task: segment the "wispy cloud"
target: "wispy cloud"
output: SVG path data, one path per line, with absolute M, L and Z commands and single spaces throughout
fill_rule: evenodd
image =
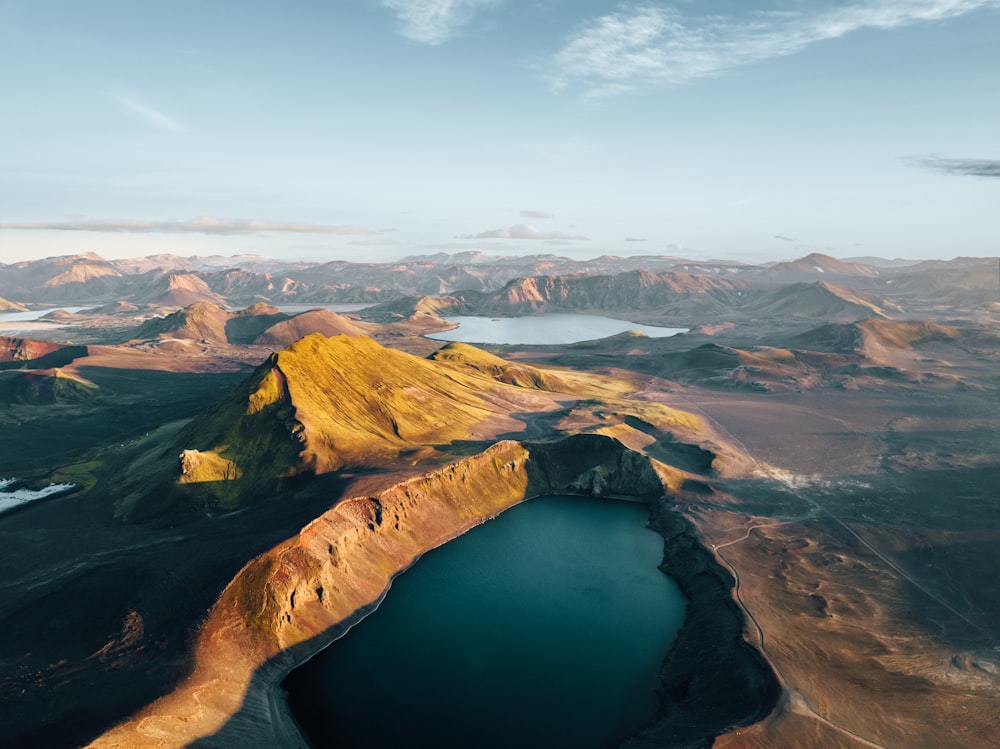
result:
M 507 227 L 486 231 L 473 235 L 459 235 L 458 239 L 506 239 L 558 241 L 567 240 L 587 240 L 587 237 L 579 235 L 570 235 L 559 232 L 542 232 L 532 225 L 518 224 Z
M 541 210 L 523 210 L 519 212 L 523 218 L 536 219 L 550 219 L 555 218 L 554 214 Z
M 108 94 L 111 98 L 118 102 L 127 113 L 135 119 L 155 129 L 163 132 L 180 133 L 188 132 L 188 128 L 183 124 L 175 119 L 133 98 L 115 94 Z
M 494 4 L 497 0 L 381 0 L 382 5 L 396 14 L 400 24 L 399 33 L 410 40 L 426 45 L 439 45 L 447 41 L 458 33 L 460 29 L 468 23 L 480 9 Z
M 207 216 L 186 220 L 140 221 L 128 220 L 70 220 L 30 223 L 18 223 L 4 224 L 5 228 L 22 230 L 79 231 L 121 233 L 165 233 L 172 234 L 195 233 L 221 235 L 243 235 L 261 233 L 296 233 L 342 235 L 373 235 L 379 233 L 367 227 L 348 225 L 341 226 L 286 223 L 252 219 L 221 219 Z
M 1000 160 L 980 159 L 946 158 L 935 156 L 928 156 L 909 159 L 910 163 L 914 165 L 938 170 L 950 174 L 994 178 L 1000 177 Z
M 623 241 L 631 243 L 634 242 L 644 242 L 649 241 L 645 238 L 633 237 L 625 237 Z
M 980 9 L 1000 7 L 1000 0 L 868 0 L 841 7 L 821 8 L 802 3 L 802 10 L 779 12 L 756 12 L 747 17 L 716 16 L 693 18 L 685 15 L 676 7 L 648 4 L 623 6 L 616 12 L 586 21 L 548 62 L 547 77 L 554 91 L 577 89 L 586 97 L 605 97 L 652 85 L 682 85 L 704 77 L 713 76 L 736 67 L 796 53 L 813 44 L 865 29 L 888 30 L 960 16 Z

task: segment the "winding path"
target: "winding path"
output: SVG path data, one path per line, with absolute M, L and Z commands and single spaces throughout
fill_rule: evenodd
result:
M 802 518 L 772 523 L 758 524 L 749 527 L 742 537 L 713 547 L 716 556 L 727 568 L 733 576 L 735 581 L 734 593 L 738 604 L 757 630 L 760 651 L 775 671 L 789 697 L 792 711 L 809 716 L 838 732 L 865 746 L 875 749 L 890 749 L 885 746 L 874 742 L 830 720 L 816 711 L 809 703 L 807 697 L 800 691 L 792 687 L 791 683 L 775 660 L 767 651 L 763 628 L 743 600 L 740 575 L 735 566 L 722 554 L 721 550 L 747 540 L 753 531 L 762 528 L 770 528 L 802 522 L 815 516 L 815 511 Z
M 734 592 L 737 603 L 757 631 L 760 652 L 773 668 L 789 698 L 792 711 L 806 715 L 864 746 L 874 749 L 890 749 L 884 745 L 876 743 L 829 719 L 818 712 L 810 704 L 805 694 L 793 687 L 778 663 L 768 652 L 763 628 L 743 599 L 741 578 L 738 570 L 725 556 L 721 550 L 747 540 L 755 530 L 799 523 L 816 517 L 817 513 L 823 512 L 846 529 L 879 558 L 886 562 L 893 570 L 925 592 L 924 588 L 910 578 L 841 520 L 809 496 L 802 497 L 813 507 L 805 517 L 770 523 L 762 523 L 750 526 L 742 537 L 711 547 L 715 555 L 733 575 L 735 582 Z M 771 479 L 783 483 L 778 473 L 769 465 L 758 460 L 744 442 L 681 392 L 671 392 L 692 409 L 696 410 L 744 451 L 759 472 Z M 656 379 L 651 377 L 645 386 L 645 390 L 651 390 Z

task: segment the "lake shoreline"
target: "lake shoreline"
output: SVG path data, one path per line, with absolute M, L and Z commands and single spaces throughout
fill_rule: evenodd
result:
M 780 686 L 763 656 L 744 639 L 745 616 L 733 598 L 734 581 L 699 539 L 693 526 L 675 507 L 676 496 L 647 502 L 632 496 L 605 495 L 598 498 L 645 503 L 650 511 L 649 527 L 663 539 L 663 559 L 657 567 L 677 583 L 688 602 L 683 624 L 661 665 L 658 716 L 654 723 L 620 743 L 621 749 L 698 749 L 709 746 L 714 738 L 735 727 L 756 723 L 772 712 L 781 694 Z M 276 732 L 313 749 L 323 749 L 310 741 L 308 728 L 294 715 L 284 683 L 290 674 L 340 639 L 377 609 L 391 589 L 391 582 L 378 601 L 326 632 L 329 642 L 309 654 L 266 687 L 270 715 L 285 722 Z M 421 560 L 419 556 L 406 570 Z M 213 745 L 197 745 L 203 749 Z
M 661 480 L 645 457 L 602 435 L 574 435 L 555 442 L 533 443 L 500 442 L 480 454 L 391 488 L 377 495 L 383 514 L 401 510 L 403 505 L 422 515 L 411 520 L 430 532 L 396 573 L 412 565 L 422 554 L 529 497 L 579 493 L 612 498 L 631 494 L 651 507 L 651 525 L 664 539 L 664 565 L 688 600 L 688 615 L 661 669 L 660 719 L 622 746 L 702 746 L 734 725 L 754 722 L 771 709 L 780 691 L 768 666 L 743 639 L 744 619 L 733 598 L 733 582 L 676 508 L 677 494 L 665 495 Z M 329 591 L 339 587 L 329 576 L 338 568 L 321 563 L 340 541 L 359 533 L 399 534 L 387 523 L 362 533 L 371 499 L 343 500 L 292 538 L 247 564 L 215 602 L 194 651 L 195 671 L 177 688 L 94 741 L 91 746 L 112 747 L 136 742 L 161 747 L 304 746 L 306 739 L 289 712 L 283 682 L 287 675 L 370 613 L 385 594 L 389 580 L 368 599 L 360 588 L 354 596 L 360 605 L 350 610 L 346 600 L 322 598 L 342 611 L 336 620 L 309 592 L 322 587 Z M 364 565 L 377 546 L 350 542 L 351 566 Z M 462 507 L 466 520 L 455 515 L 446 531 L 442 511 Z M 458 500 L 471 492 L 481 500 L 473 509 Z M 288 600 L 295 604 L 296 617 L 289 617 Z
M 622 749 L 651 749 L 669 746 L 673 749 L 699 749 L 710 746 L 713 739 L 735 727 L 756 723 L 770 714 L 777 704 L 782 692 L 776 677 L 763 655 L 744 638 L 746 617 L 734 598 L 735 581 L 698 537 L 694 527 L 676 507 L 677 496 L 672 496 L 651 503 L 651 527 L 664 538 L 664 556 L 659 568 L 674 579 L 688 600 L 687 616 L 661 668 L 660 715 L 656 723 L 622 743 Z
M 663 554 L 663 538 L 650 527 L 648 504 L 577 494 L 547 495 L 524 501 L 435 550 L 393 583 L 393 592 L 365 624 L 292 673 L 284 683 L 293 714 L 316 746 L 460 745 L 489 725 L 494 727 L 475 743 L 499 749 L 515 745 L 594 749 L 617 744 L 657 719 L 660 667 L 682 623 L 687 603 L 671 576 L 658 567 Z M 396 716 L 392 724 L 379 722 L 386 711 Z

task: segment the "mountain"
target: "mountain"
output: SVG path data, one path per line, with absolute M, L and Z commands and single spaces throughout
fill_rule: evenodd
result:
M 57 301 L 63 303 L 100 297 L 115 287 L 122 274 L 110 263 L 94 253 L 85 253 L 77 255 L 47 258 L 35 261 L 26 261 L 4 266 L 0 270 L 0 296 L 17 298 L 28 301 Z
M 147 304 L 165 307 L 184 307 L 199 302 L 208 302 L 221 306 L 226 304 L 225 298 L 212 290 L 203 278 L 194 273 L 176 272 L 170 272 L 157 279 L 143 294 L 140 301 Z M 131 301 L 137 301 L 134 297 Z
M 364 335 L 371 327 L 326 309 L 317 309 L 307 311 L 285 320 L 276 323 L 268 328 L 254 340 L 255 344 L 283 348 L 312 333 L 328 336 L 344 335 L 353 336 Z
M 213 272 L 229 269 L 241 269 L 258 273 L 280 273 L 290 269 L 305 267 L 314 264 L 293 261 L 275 260 L 263 256 L 248 254 L 229 256 L 196 256 L 184 257 L 168 253 L 144 257 L 119 259 L 110 262 L 122 273 L 128 275 L 138 275 L 154 270 L 179 271 L 200 271 Z
M 614 275 L 541 276 L 518 279 L 509 283 L 478 306 L 483 309 L 512 314 L 521 314 L 550 310 L 655 310 L 668 307 L 675 308 L 680 304 L 707 297 L 727 303 L 738 299 L 746 283 L 716 277 L 711 275 L 670 272 L 657 274 L 646 271 L 631 271 Z
M 953 342 L 960 338 L 960 331 L 956 328 L 923 321 L 892 321 L 874 318 L 847 324 L 827 324 L 798 335 L 791 339 L 792 344 L 817 350 L 838 353 L 849 353 L 868 352 L 874 349 L 886 349 L 909 350 L 916 346 L 934 342 Z
M 128 336 L 134 340 L 168 339 L 201 340 L 224 344 L 251 344 L 283 348 L 310 334 L 316 333 L 328 336 L 343 334 L 362 335 L 368 332 L 369 326 L 325 309 L 310 310 L 293 316 L 279 311 L 276 307 L 259 303 L 237 312 L 229 312 L 212 303 L 200 301 L 162 317 L 155 317 L 143 323 Z
M 860 278 L 873 278 L 879 275 L 879 270 L 871 266 L 855 262 L 845 262 L 821 253 L 814 253 L 794 261 L 777 263 L 764 270 L 761 275 L 773 280 L 787 281 L 798 281 L 814 279 L 818 276 Z
M 289 315 L 281 312 L 277 307 L 261 303 L 256 303 L 245 309 L 230 314 L 225 326 L 226 338 L 229 343 L 240 344 L 251 344 L 268 329 L 281 322 L 289 319 Z
M 782 316 L 787 317 L 818 317 L 837 320 L 855 320 L 872 317 L 888 318 L 890 314 L 902 310 L 895 302 L 878 296 L 858 292 L 824 281 L 812 283 L 795 283 L 772 290 L 747 305 L 747 310 L 760 317 Z
M 120 509 L 127 517 L 155 511 L 182 495 L 201 505 L 231 507 L 256 497 L 282 479 L 346 469 L 361 469 L 394 465 L 405 453 L 435 454 L 436 446 L 477 438 L 482 425 L 525 407 L 516 390 L 474 370 L 424 359 L 383 347 L 368 337 L 337 336 L 331 339 L 314 333 L 271 357 L 217 407 L 191 424 L 170 454 L 181 454 L 180 473 L 173 498 L 164 498 L 162 487 L 152 490 L 146 485 L 126 496 Z
M 146 321 L 129 337 L 133 339 L 179 339 L 206 340 L 219 343 L 228 343 L 227 324 L 230 318 L 230 314 L 216 305 L 208 302 L 197 302 L 164 317 L 156 317 Z
M 461 312 L 490 315 L 523 314 L 548 311 L 643 312 L 647 318 L 676 319 L 739 318 L 778 286 L 823 281 L 859 294 L 875 293 L 903 301 L 911 311 L 919 309 L 931 316 L 959 307 L 1000 301 L 996 259 L 963 258 L 906 265 L 870 258 L 866 263 L 840 260 L 820 253 L 766 267 L 656 255 L 624 257 L 605 255 L 584 261 L 552 255 L 494 257 L 473 253 L 412 256 L 401 261 L 382 263 L 329 262 L 325 263 L 291 263 L 250 256 L 191 258 L 163 255 L 145 259 L 110 262 L 93 253 L 0 266 L 0 296 L 25 302 L 104 305 L 120 301 L 142 306 L 179 308 L 204 300 L 222 307 L 248 306 L 259 302 L 274 304 L 382 303 L 410 297 L 456 299 Z M 409 317 L 419 310 L 410 310 L 395 321 Z M 890 308 L 874 302 L 885 313 Z
M 453 296 L 416 296 L 391 300 L 365 308 L 359 313 L 364 319 L 385 324 L 407 320 L 410 321 L 428 317 L 438 319 L 444 314 L 456 314 L 463 308 L 464 300 Z
M 1000 270 L 998 258 L 958 258 L 948 261 L 926 261 L 901 270 L 890 278 L 884 279 L 881 290 L 904 301 L 942 308 L 967 308 L 971 305 L 983 305 L 1000 301 Z
M 956 328 L 923 321 L 896 321 L 874 317 L 849 323 L 828 323 L 784 339 L 781 345 L 728 346 L 711 343 L 681 351 L 649 352 L 641 365 L 642 371 L 675 381 L 724 390 L 745 390 L 770 393 L 813 390 L 820 388 L 847 389 L 898 389 L 907 385 L 945 387 L 958 385 L 967 373 L 948 362 L 968 358 L 970 351 L 976 349 L 989 357 L 996 344 L 996 337 L 982 330 L 974 334 Z

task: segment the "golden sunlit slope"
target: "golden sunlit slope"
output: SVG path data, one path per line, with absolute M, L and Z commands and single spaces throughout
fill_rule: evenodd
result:
M 500 382 L 522 387 L 529 387 L 542 390 L 568 392 L 572 387 L 555 375 L 525 364 L 513 363 L 470 345 L 458 342 L 452 342 L 431 354 L 428 358 L 433 361 L 446 362 L 470 368 L 487 375 Z
M 343 469 L 381 467 L 397 461 L 403 453 L 423 447 L 422 453 L 455 441 L 493 439 L 497 432 L 524 426 L 507 414 L 543 408 L 545 403 L 480 373 L 430 361 L 383 347 L 367 337 L 310 335 L 270 357 L 238 390 L 213 411 L 192 423 L 183 435 L 181 481 L 197 498 L 210 504 L 235 505 L 275 478 Z

